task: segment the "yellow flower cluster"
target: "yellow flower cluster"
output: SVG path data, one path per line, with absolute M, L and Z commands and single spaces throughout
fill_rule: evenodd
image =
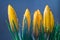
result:
M 52 12 L 47 4 L 44 11 L 43 18 L 42 15 L 39 9 L 38 9 L 34 12 L 33 19 L 33 32 L 36 33 L 36 37 L 38 34 L 38 29 L 40 29 L 40 27 L 43 23 L 44 29 L 45 33 L 46 32 L 50 31 L 48 32 L 52 32 L 54 25 L 54 18 Z M 18 26 L 19 28 L 18 23 L 18 22 L 15 10 L 13 8 L 11 5 L 8 5 L 8 17 L 9 21 L 12 31 L 14 31 L 14 26 L 12 21 L 14 21 L 15 24 L 18 31 Z M 23 29 L 24 27 L 24 18 L 28 19 L 27 20 L 28 26 L 28 30 L 30 30 L 30 26 L 31 20 L 30 13 L 29 9 L 26 9 L 23 19 Z

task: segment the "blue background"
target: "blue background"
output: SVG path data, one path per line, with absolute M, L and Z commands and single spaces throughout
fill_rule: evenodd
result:
M 22 24 L 23 15 L 27 7 L 30 11 L 31 13 L 31 18 L 33 18 L 33 14 L 35 10 L 40 9 L 41 13 L 43 14 L 45 6 L 48 4 L 52 11 L 55 19 L 55 23 L 59 23 L 60 25 L 60 4 L 59 6 L 60 2 L 59 4 L 60 0 L 0 0 L 0 40 L 11 40 L 11 36 L 9 30 L 8 29 L 8 25 L 7 27 L 6 21 L 8 18 L 7 14 L 8 14 L 7 10 L 8 6 L 8 4 L 11 4 L 15 10 L 18 18 L 19 18 L 19 23 Z

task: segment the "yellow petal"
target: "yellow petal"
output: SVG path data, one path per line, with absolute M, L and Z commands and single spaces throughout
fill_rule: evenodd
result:
M 50 25 L 51 27 L 51 32 L 52 32 L 54 25 L 54 17 L 51 11 L 50 10 L 51 19 L 50 17 L 51 22 L 50 20 L 51 24 Z
M 28 26 L 28 32 L 30 29 L 30 24 L 31 20 L 30 13 L 29 9 L 26 9 L 24 16 L 25 19 L 26 17 L 28 24 L 27 22 Z M 24 18 L 23 20 L 23 27 L 24 25 Z
M 38 35 L 38 28 L 39 30 L 42 23 L 42 15 L 40 11 L 38 10 L 37 9 L 34 13 L 33 20 L 33 31 L 36 35 L 37 37 Z
M 15 24 L 18 31 L 18 22 L 17 18 L 16 13 L 13 7 L 9 4 L 8 7 L 8 17 L 9 21 L 12 31 L 14 31 L 14 27 L 13 20 Z
M 53 28 L 54 24 L 54 18 L 50 9 L 48 5 L 47 4 L 44 11 L 43 20 L 43 25 L 46 33 L 48 30 L 51 32 Z M 50 27 L 50 31 L 49 29 Z

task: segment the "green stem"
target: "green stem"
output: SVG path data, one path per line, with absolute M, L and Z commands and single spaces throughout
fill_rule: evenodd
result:
M 16 26 L 14 22 L 15 21 L 13 21 L 15 33 L 15 40 L 20 40 L 18 34 L 18 30 L 17 32 Z
M 13 40 L 14 40 L 15 37 L 13 32 L 12 31 L 10 27 L 10 25 L 7 20 L 6 22 L 8 26 L 8 28 L 11 34 Z

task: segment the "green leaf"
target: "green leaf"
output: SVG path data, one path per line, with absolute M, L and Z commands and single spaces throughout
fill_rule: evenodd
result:
M 12 40 L 14 40 L 15 39 L 14 32 L 12 32 L 9 22 L 6 20 L 6 22 L 8 26 L 8 28 L 11 34 L 12 38 Z
M 14 32 L 15 37 L 15 40 L 20 40 L 18 34 L 18 30 L 17 32 L 16 26 L 14 22 L 15 21 L 13 21 L 15 33 Z

